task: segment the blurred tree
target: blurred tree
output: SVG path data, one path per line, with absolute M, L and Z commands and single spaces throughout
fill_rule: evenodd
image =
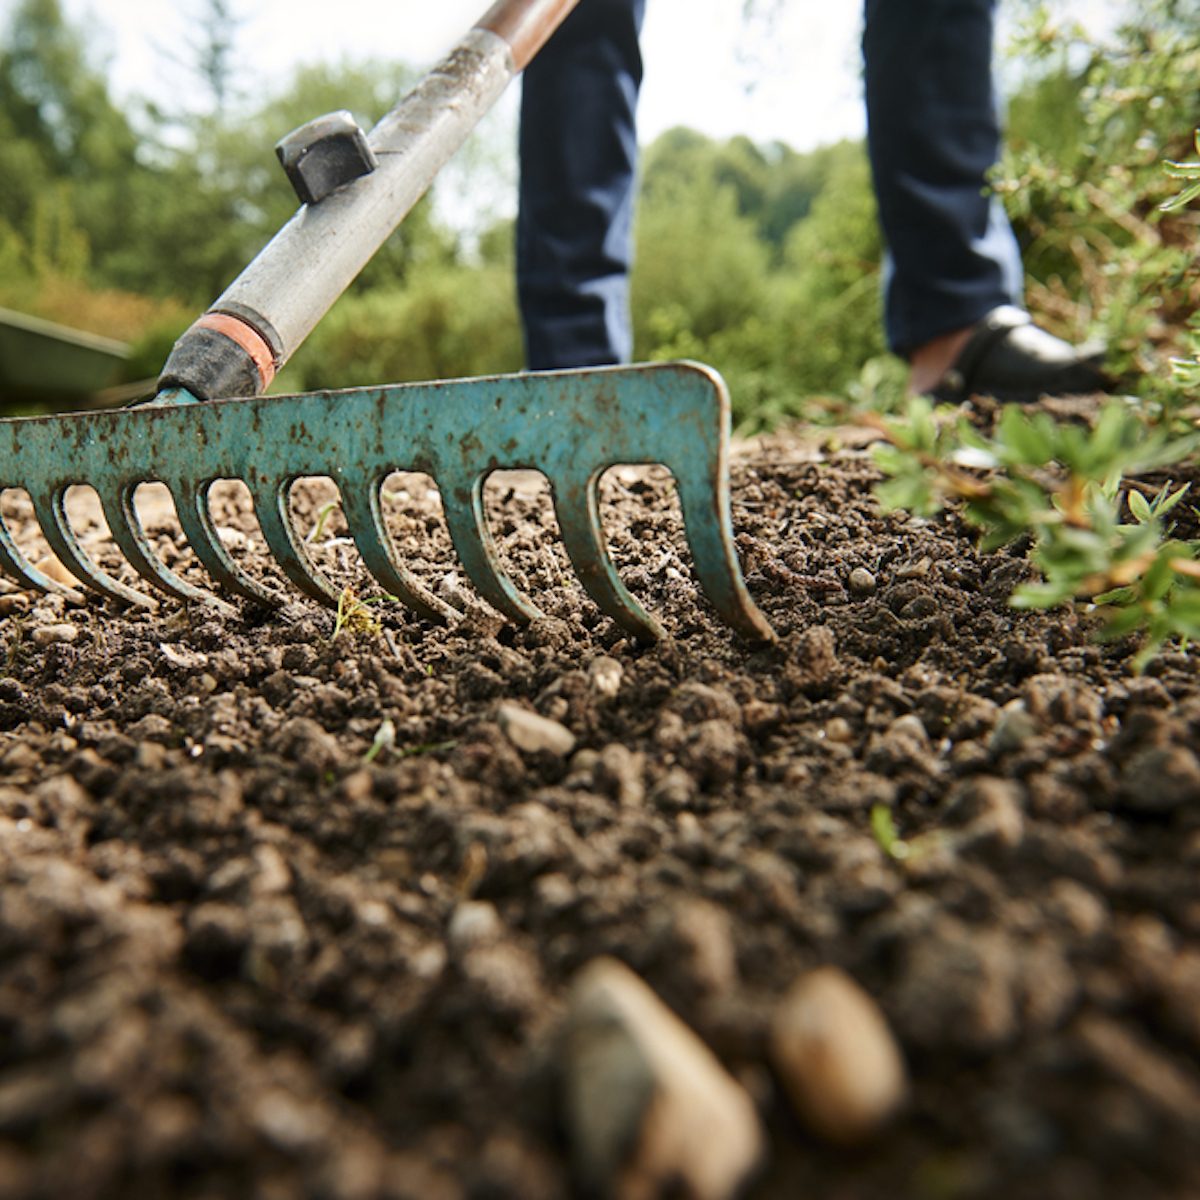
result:
M 119 239 L 128 179 L 137 170 L 136 139 L 128 121 L 110 97 L 104 76 L 90 61 L 83 36 L 65 22 L 59 0 L 22 0 L 13 14 L 0 56 L 0 173 L 6 184 L 0 191 L 0 217 L 23 242 L 32 271 L 59 269 L 78 275 L 91 257 Z
M 191 48 L 196 71 L 211 96 L 213 112 L 223 114 L 238 94 L 237 80 L 238 74 L 237 48 L 238 32 L 245 20 L 237 14 L 232 0 L 202 0 L 198 19 L 198 35 Z

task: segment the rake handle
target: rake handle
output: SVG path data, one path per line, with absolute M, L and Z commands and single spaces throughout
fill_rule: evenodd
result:
M 255 395 L 265 390 L 277 372 L 425 193 L 443 164 L 454 154 L 513 79 L 527 65 L 580 0 L 498 0 L 454 47 L 371 131 L 366 140 L 379 166 L 317 202 L 303 205 L 210 308 L 176 343 L 159 378 L 158 390 L 189 393 L 179 399 L 209 399 Z

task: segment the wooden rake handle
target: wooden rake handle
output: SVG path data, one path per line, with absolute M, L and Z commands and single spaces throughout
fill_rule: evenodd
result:
M 540 49 L 580 0 L 498 0 L 439 64 L 365 136 L 354 127 L 349 134 L 360 142 L 364 173 L 302 207 L 202 317 L 176 343 L 157 384 L 161 402 L 257 395 L 266 389 L 277 372 L 428 189 L 436 175 L 512 81 Z
M 512 51 L 516 72 L 524 69 L 578 2 L 578 0 L 498 0 L 476 24 L 475 28 L 490 31 L 503 39 Z

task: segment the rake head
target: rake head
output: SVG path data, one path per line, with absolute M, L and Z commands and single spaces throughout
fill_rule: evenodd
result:
M 513 621 L 528 622 L 540 613 L 503 572 L 483 510 L 483 484 L 494 469 L 529 468 L 547 476 L 565 549 L 584 587 L 601 610 L 638 639 L 658 638 L 663 628 L 624 587 L 609 556 L 599 518 L 598 484 L 604 471 L 616 464 L 661 463 L 675 476 L 687 538 L 700 584 L 723 620 L 751 640 L 773 640 L 774 633 L 746 591 L 733 543 L 728 480 L 729 402 L 723 380 L 707 366 L 680 363 L 521 375 L 198 403 L 185 391 L 164 392 L 154 404 L 131 410 L 0 421 L 0 487 L 25 488 L 50 549 L 84 586 L 121 603 L 146 605 L 155 601 L 104 572 L 83 550 L 66 516 L 65 494 L 74 483 L 95 488 L 115 543 L 145 581 L 179 600 L 220 602 L 167 568 L 153 550 L 135 509 L 134 492 L 144 482 L 159 481 L 170 490 L 185 538 L 220 588 L 260 604 L 278 606 L 283 598 L 243 571 L 222 547 L 209 509 L 208 488 L 218 479 L 241 479 L 248 487 L 265 541 L 293 586 L 322 604 L 336 607 L 340 593 L 311 562 L 288 511 L 288 491 L 298 477 L 326 475 L 337 483 L 347 524 L 364 564 L 383 589 L 426 618 L 442 620 L 456 612 L 426 590 L 401 563 L 384 525 L 380 496 L 384 478 L 397 468 L 426 472 L 438 486 L 452 543 L 468 577 L 488 602 Z M 71 592 L 29 563 L 0 519 L 0 569 L 20 583 L 44 592 Z

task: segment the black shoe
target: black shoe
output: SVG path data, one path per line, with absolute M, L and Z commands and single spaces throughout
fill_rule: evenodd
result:
M 959 403 L 973 395 L 989 395 L 1002 402 L 1031 402 L 1041 397 L 1095 393 L 1108 390 L 1113 384 L 1102 368 L 1106 346 L 1094 341 L 1077 347 L 1054 336 L 1034 324 L 1028 313 L 1008 304 L 990 311 L 973 329 L 959 356 L 930 393 L 937 402 Z

